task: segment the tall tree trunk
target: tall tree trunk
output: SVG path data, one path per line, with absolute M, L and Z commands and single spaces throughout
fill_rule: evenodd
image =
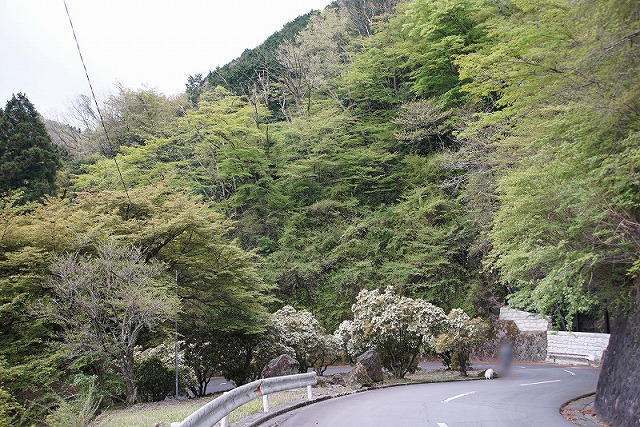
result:
M 134 361 L 132 353 L 127 352 L 122 358 L 121 366 L 120 368 L 124 379 L 125 385 L 125 400 L 128 405 L 132 405 L 136 403 L 137 397 L 137 389 L 135 381 Z

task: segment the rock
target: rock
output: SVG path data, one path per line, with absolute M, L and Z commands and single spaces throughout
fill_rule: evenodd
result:
M 345 380 L 343 375 L 339 373 L 335 373 L 331 378 L 333 384 L 345 386 L 346 385 Z
M 299 362 L 290 356 L 285 354 L 283 354 L 271 360 L 267 364 L 263 369 L 261 374 L 262 378 L 276 377 L 279 376 L 291 375 L 299 373 Z
M 334 384 L 331 378 L 329 378 L 322 376 L 317 376 L 317 381 L 315 386 L 313 387 L 326 387 Z
M 384 377 L 379 355 L 376 350 L 368 350 L 357 358 L 357 362 L 363 365 L 366 369 L 368 376 L 375 382 L 382 382 L 384 379 Z
M 358 362 L 353 369 L 348 373 L 345 380 L 346 386 L 349 386 L 353 388 L 357 388 L 371 386 L 374 384 L 374 381 L 370 378 L 368 374 L 365 366 Z

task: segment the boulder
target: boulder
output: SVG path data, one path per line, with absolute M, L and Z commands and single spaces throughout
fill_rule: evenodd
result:
M 331 382 L 332 380 L 333 384 L 345 386 L 346 385 L 345 380 L 343 375 L 339 373 L 335 373 L 331 378 Z
M 346 386 L 349 386 L 353 388 L 358 388 L 371 386 L 375 383 L 369 376 L 367 372 L 366 367 L 360 363 L 357 363 L 353 369 L 348 373 L 345 379 Z
M 371 349 L 367 351 L 361 355 L 357 358 L 357 362 L 363 365 L 366 369 L 368 376 L 375 382 L 382 382 L 384 379 L 384 377 L 379 355 L 377 351 Z
M 329 378 L 321 376 L 317 376 L 317 381 L 314 387 L 326 387 L 334 384 L 331 378 Z
M 298 361 L 290 356 L 285 354 L 283 354 L 271 360 L 267 364 L 263 369 L 261 374 L 262 378 L 267 378 L 280 376 L 291 375 L 299 373 L 300 366 Z

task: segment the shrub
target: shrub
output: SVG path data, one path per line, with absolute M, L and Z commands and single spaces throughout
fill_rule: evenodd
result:
M 174 376 L 171 370 L 167 369 L 159 358 L 155 357 L 150 357 L 139 364 L 136 374 L 137 395 L 139 401 L 146 401 L 148 402 L 164 400 L 172 389 Z

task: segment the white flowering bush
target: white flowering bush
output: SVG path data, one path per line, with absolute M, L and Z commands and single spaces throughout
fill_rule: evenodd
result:
M 345 344 L 343 339 L 343 347 L 347 347 L 348 351 L 359 352 L 371 348 L 376 349 L 379 353 L 382 365 L 390 371 L 398 378 L 403 378 L 410 369 L 416 365 L 419 354 L 432 350 L 435 343 L 435 338 L 439 335 L 447 320 L 445 313 L 442 309 L 423 300 L 404 297 L 395 294 L 390 286 L 385 290 L 361 291 L 358 296 L 356 302 L 352 307 L 354 318 L 351 324 L 351 342 Z M 340 333 L 345 337 L 348 324 L 344 324 Z
M 292 306 L 286 306 L 272 314 L 272 321 L 275 329 L 283 345 L 291 349 L 294 356 L 300 364 L 300 372 L 306 372 L 309 367 L 313 367 L 319 374 L 323 373 L 327 366 L 336 361 L 339 356 L 339 341 L 333 336 L 327 334 L 312 313 L 306 310 L 296 311 Z
M 448 315 L 442 331 L 437 338 L 435 342 L 435 349 L 441 356 L 445 364 L 450 369 L 458 369 L 462 375 L 466 376 L 469 365 L 469 356 L 472 348 L 483 341 L 486 338 L 487 326 L 480 318 L 470 318 L 462 309 L 452 309 Z
M 363 353 L 362 349 L 356 349 L 354 340 L 352 338 L 352 334 L 353 322 L 350 320 L 342 321 L 335 332 L 334 330 L 333 336 L 337 343 L 339 348 L 340 354 L 348 359 L 350 363 L 354 363 L 357 356 Z

